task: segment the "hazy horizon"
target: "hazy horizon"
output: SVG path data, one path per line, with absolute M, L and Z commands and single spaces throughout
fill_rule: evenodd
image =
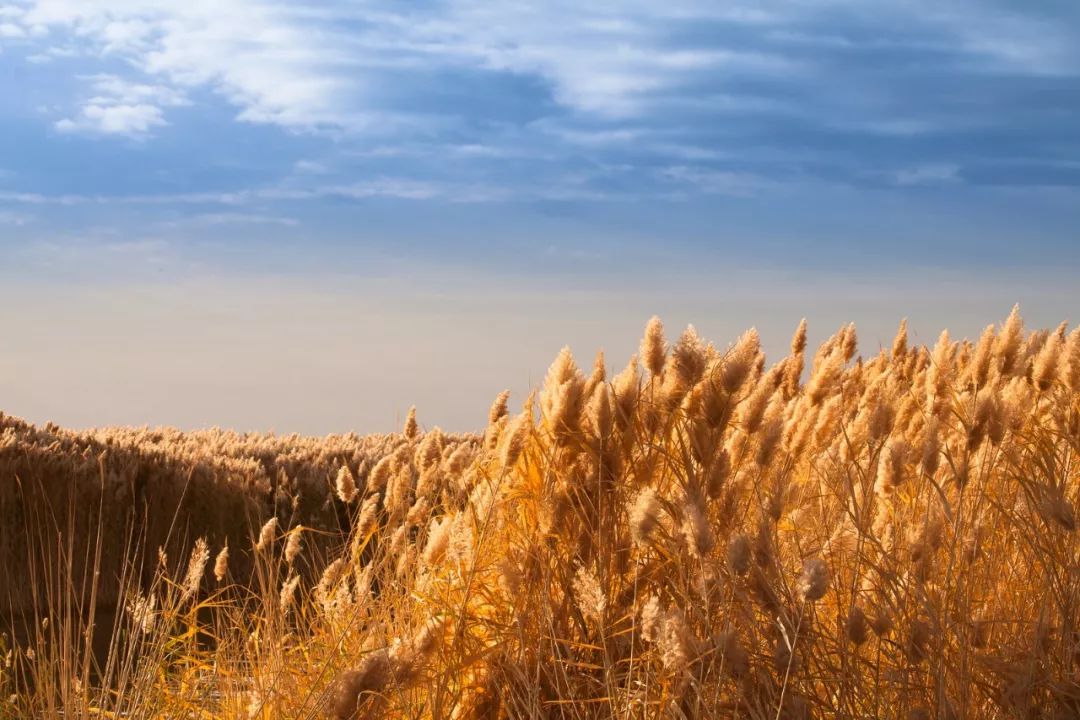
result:
M 1040 272 L 987 279 L 925 270 L 921 282 L 906 274 L 854 277 L 840 273 L 801 277 L 797 271 L 760 270 L 707 277 L 686 274 L 676 296 L 670 280 L 625 287 L 617 283 L 593 285 L 566 277 L 543 280 L 488 277 L 480 288 L 467 286 L 461 278 L 415 274 L 407 278 L 198 277 L 167 284 L 126 281 L 104 286 L 54 286 L 44 293 L 10 281 L 0 286 L 0 317 L 7 339 L 0 354 L 0 411 L 38 423 L 50 421 L 76 428 L 110 425 L 167 425 L 189 429 L 218 426 L 240 430 L 314 434 L 397 430 L 409 406 L 416 404 L 422 425 L 452 431 L 476 430 L 485 425 L 487 406 L 500 390 L 511 389 L 515 406 L 537 385 L 562 345 L 570 345 L 580 366 L 589 367 L 601 348 L 612 373 L 622 368 L 635 351 L 647 319 L 659 313 L 671 341 L 691 322 L 705 339 L 723 348 L 751 326 L 757 326 L 769 361 L 782 358 L 798 320 L 806 316 L 812 345 L 851 320 L 858 325 L 859 353 L 869 357 L 890 344 L 901 317 L 907 317 L 913 343 L 933 344 L 946 326 L 954 337 L 976 337 L 986 324 L 1001 322 L 1018 299 L 1029 327 L 1051 327 L 1067 319 L 1066 308 L 1080 308 L 1080 293 L 1067 273 Z

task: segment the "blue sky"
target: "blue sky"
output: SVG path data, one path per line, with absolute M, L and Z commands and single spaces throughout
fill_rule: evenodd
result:
M 396 298 L 424 288 L 428 302 L 397 323 L 452 305 L 466 322 L 487 323 L 493 302 L 534 308 L 520 318 L 535 329 L 548 308 L 530 305 L 532 293 L 607 292 L 611 307 L 594 320 L 602 328 L 637 326 L 664 305 L 702 326 L 690 298 L 720 297 L 733 276 L 759 278 L 764 294 L 799 279 L 816 294 L 770 310 L 744 298 L 730 326 L 785 324 L 819 306 L 865 308 L 867 297 L 838 294 L 836 286 L 916 288 L 940 315 L 927 317 L 927 330 L 950 323 L 976 331 L 975 313 L 949 316 L 958 287 L 983 298 L 983 325 L 1004 314 L 1015 300 L 1066 318 L 1080 303 L 1072 278 L 1080 267 L 1080 5 L 1063 0 L 1015 2 L 844 1 L 668 2 L 345 2 L 285 3 L 272 0 L 0 0 L 0 286 L 11 300 L 0 319 L 13 328 L 18 314 L 46 327 L 74 305 L 86 309 L 71 333 L 114 321 L 148 292 L 189 298 L 192 286 L 225 305 L 284 291 L 311 300 L 310 289 L 353 288 L 340 302 L 372 308 L 374 286 Z M 49 411 L 60 420 L 208 424 L 215 421 L 322 431 L 317 410 L 242 415 L 209 401 L 209 410 L 164 411 L 175 392 L 152 405 L 87 398 L 79 412 L 47 393 L 47 373 L 38 381 L 4 380 L 34 419 Z M 535 356 L 497 356 L 514 365 L 510 383 L 532 376 L 561 345 L 554 320 Z M 5 362 L 15 377 L 49 365 L 16 336 Z M 201 315 L 174 302 L 158 324 L 196 339 Z M 865 320 L 882 333 L 910 311 L 898 300 Z M 400 411 L 400 397 L 356 421 L 367 430 Z M 260 315 L 255 341 L 285 331 Z M 453 409 L 453 402 L 427 389 L 414 400 Z M 581 331 L 585 354 L 611 336 Z M 433 356 L 441 339 L 411 345 L 411 352 Z M 465 411 L 447 409 L 445 424 L 467 426 Z M 110 387 L 109 354 L 102 349 L 100 382 Z M 312 342 L 341 329 L 314 322 Z M 67 306 L 33 302 L 63 291 Z M 627 300 L 644 286 L 653 306 Z M 83 377 L 73 361 L 52 368 Z M 119 338 L 134 340 L 135 326 L 119 326 Z

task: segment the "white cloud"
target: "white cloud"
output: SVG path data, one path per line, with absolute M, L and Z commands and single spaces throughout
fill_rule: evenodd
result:
M 468 202 L 475 201 L 486 188 L 428 182 L 409 178 L 382 177 L 366 181 L 344 184 L 286 187 L 274 186 L 246 189 L 233 192 L 123 195 L 85 195 L 75 194 L 53 195 L 20 192 L 0 191 L 0 202 L 24 205 L 218 205 L 237 206 L 267 201 L 296 201 L 326 198 L 364 199 L 371 198 L 391 198 L 417 200 L 436 198 Z M 203 216 L 220 221 L 238 221 L 242 218 L 249 220 L 260 218 L 264 221 L 270 221 L 269 216 L 258 216 L 234 214 L 218 214 Z M 277 222 L 290 223 L 289 219 L 277 218 Z
M 206 192 L 116 195 L 69 194 L 55 195 L 36 193 L 0 191 L 0 203 L 29 206 L 192 206 L 261 207 L 264 203 L 309 201 L 330 198 L 349 200 L 388 199 L 417 201 L 428 200 L 467 204 L 527 199 L 540 200 L 608 200 L 611 196 L 584 186 L 589 176 L 578 177 L 566 175 L 549 182 L 542 180 L 532 184 L 513 186 L 494 184 L 423 180 L 412 177 L 380 177 L 349 183 L 327 184 L 292 184 L 257 187 L 218 193 Z M 269 223 L 291 225 L 297 222 L 291 218 L 255 213 L 236 213 L 228 212 L 194 216 L 204 224 L 220 224 L 228 222 Z
M 664 18 L 712 15 L 697 3 L 679 0 L 659 9 L 649 4 L 602 6 L 583 12 L 577 4 L 563 2 L 533 6 L 515 2 L 454 2 L 437 5 L 420 14 L 392 2 L 365 3 L 362 9 L 348 3 L 314 10 L 271 0 L 232 0 L 226 4 L 209 0 L 31 0 L 13 28 L 52 28 L 52 41 L 75 36 L 94 53 L 124 59 L 146 75 L 180 90 L 209 86 L 238 107 L 240 120 L 277 124 L 293 128 L 370 128 L 386 121 L 388 114 L 370 106 L 369 95 L 381 69 L 461 66 L 535 75 L 548 82 L 557 101 L 570 108 L 607 117 L 627 117 L 641 112 L 651 94 L 675 87 L 695 73 L 740 70 L 773 71 L 788 66 L 781 58 L 716 48 L 665 47 L 661 22 Z M 34 54 L 41 61 L 51 56 L 47 49 Z
M 28 63 L 35 64 L 46 64 L 58 59 L 78 57 L 79 53 L 76 49 L 71 47 L 55 46 L 51 46 L 40 52 L 25 56 Z
M 556 101 L 571 109 L 605 118 L 623 118 L 641 115 L 660 94 L 681 87 L 699 75 L 736 72 L 765 73 L 793 70 L 792 65 L 779 56 L 725 48 L 672 45 L 668 36 L 672 20 L 709 20 L 719 16 L 731 22 L 757 22 L 738 13 L 719 12 L 708 4 L 682 0 L 666 3 L 601 3 L 588 5 L 566 2 L 537 3 L 467 1 L 448 4 L 445 16 L 410 23 L 407 32 L 417 48 L 439 50 L 445 57 L 494 69 L 539 76 L 550 84 Z
M 137 105 L 104 105 L 90 104 L 83 107 L 77 118 L 65 118 L 56 122 L 54 126 L 60 132 L 92 131 L 104 134 L 145 135 L 151 128 L 166 124 L 161 109 L 155 106 L 143 104 Z
M 103 42 L 103 51 L 107 53 L 122 53 L 129 50 L 144 50 L 148 48 L 150 40 L 154 34 L 154 28 L 152 24 L 140 19 L 110 21 L 101 29 L 101 38 Z
M 175 89 L 165 86 L 130 82 L 114 75 L 97 75 L 89 78 L 94 95 L 86 100 L 75 117 L 62 119 L 53 124 L 59 132 L 81 132 L 137 136 L 144 136 L 153 128 L 167 124 L 163 108 L 187 104 L 186 98 Z
M 49 29 L 48 47 L 38 48 L 31 56 L 44 61 L 76 40 L 87 54 L 126 61 L 160 87 L 183 95 L 195 88 L 210 88 L 238 107 L 239 120 L 280 125 L 294 129 L 381 130 L 390 122 L 416 122 L 377 105 L 384 70 L 459 67 L 492 69 L 537 77 L 547 85 L 557 103 L 579 113 L 614 120 L 637 117 L 698 79 L 809 72 L 814 62 L 800 52 L 798 63 L 784 53 L 785 44 L 830 39 L 811 29 L 823 15 L 861 14 L 861 5 L 850 0 L 824 0 L 811 4 L 789 0 L 738 0 L 723 4 L 698 0 L 570 2 L 563 0 L 535 3 L 513 0 L 455 0 L 415 7 L 388 0 L 327 3 L 309 6 L 277 0 L 25 0 L 0 14 L 0 34 L 39 34 Z M 920 0 L 882 0 L 881 21 L 894 26 L 938 30 L 937 44 L 967 51 L 973 63 L 987 62 L 1020 72 L 1039 73 L 1076 69 L 1076 33 L 1038 16 L 1002 11 L 963 0 L 943 4 Z M 86 116 L 62 120 L 59 128 L 142 133 L 166 121 L 167 103 L 144 101 L 95 104 Z M 781 42 L 740 48 L 703 35 L 696 42 L 676 41 L 673 29 L 712 21 L 740 24 Z
M 694 195 L 702 194 L 735 197 L 751 197 L 763 189 L 776 184 L 767 179 L 751 173 L 713 169 L 705 167 L 680 166 L 665 167 L 660 173 L 661 178 Z
M 0 23 L 0 38 L 22 38 L 26 36 L 26 31 L 21 26 L 8 22 Z
M 257 213 L 225 212 L 218 213 L 206 213 L 193 215 L 177 221 L 168 221 L 160 223 L 161 226 L 173 229 L 191 226 L 201 227 L 227 225 L 276 225 L 294 227 L 300 224 L 295 218 Z
M 998 72 L 1014 76 L 1078 72 L 1080 42 L 1074 22 L 1052 22 L 1051 13 L 967 0 L 881 0 L 870 16 L 856 0 L 734 0 L 720 4 L 712 0 L 601 0 L 584 4 L 561 0 L 440 0 L 419 6 L 392 0 L 334 0 L 313 4 L 273 0 L 19 0 L 0 11 L 0 33 L 48 36 L 19 44 L 34 63 L 80 54 L 79 61 L 92 68 L 108 65 L 112 76 L 88 75 L 85 93 L 47 115 L 59 132 L 146 137 L 169 123 L 175 107 L 213 93 L 234 106 L 239 121 L 277 125 L 293 131 L 366 135 L 367 156 L 424 157 L 427 148 L 452 135 L 460 145 L 454 157 L 521 157 L 557 148 L 551 155 L 600 154 L 630 148 L 664 156 L 669 164 L 690 164 L 744 152 L 736 137 L 751 117 L 781 118 L 817 130 L 875 134 L 889 142 L 1004 122 L 997 113 L 976 111 L 978 100 L 960 104 L 911 82 L 883 83 L 893 72 L 919 74 L 913 62 L 900 64 L 891 56 L 940 54 L 942 73 Z M 443 74 L 489 74 L 489 70 L 530 80 L 519 105 L 511 90 L 504 103 L 523 120 L 483 117 L 488 96 L 474 110 L 465 103 L 481 84 L 424 94 Z M 884 52 L 882 76 L 869 64 L 834 67 L 838 48 L 844 54 Z M 906 170 L 891 178 L 892 168 L 875 167 L 869 174 L 902 184 L 928 180 Z M 722 190 L 741 181 L 718 175 L 705 186 Z M 992 90 L 975 87 L 973 95 L 999 104 Z M 316 168 L 298 163 L 294 173 L 315 175 Z
M 92 82 L 92 88 L 97 95 L 90 102 L 104 103 L 131 104 L 142 102 L 149 102 L 157 105 L 174 106 L 188 104 L 183 93 L 167 86 L 132 82 L 114 75 L 103 74 L 85 78 Z
M 353 79 L 340 68 L 352 61 L 337 54 L 320 29 L 302 21 L 301 14 L 274 3 L 252 0 L 163 2 L 159 0 L 35 0 L 26 12 L 22 22 L 49 27 L 62 36 L 74 35 L 89 43 L 93 52 L 126 60 L 161 86 L 167 86 L 180 95 L 195 87 L 209 87 L 239 106 L 241 119 L 291 126 L 345 125 L 349 123 L 339 104 L 348 95 Z M 144 112 L 139 116 L 153 124 L 152 115 Z

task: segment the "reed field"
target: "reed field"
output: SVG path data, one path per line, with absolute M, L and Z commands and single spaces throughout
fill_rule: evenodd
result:
M 413 412 L 396 434 L 318 439 L 212 431 L 110 430 L 79 433 L 0 418 L 0 718 L 469 718 L 746 718 L 1055 718 L 1080 718 L 1080 555 L 1076 511 L 1080 489 L 1080 328 L 1025 329 L 1017 311 L 969 342 L 943 332 L 932 348 L 910 345 L 903 323 L 890 349 L 860 353 L 854 325 L 843 327 L 817 349 L 807 347 L 805 322 L 796 329 L 787 357 L 767 362 L 754 329 L 729 344 L 708 344 L 690 327 L 677 336 L 650 320 L 636 356 L 609 369 L 603 354 L 580 366 L 567 348 L 557 355 L 541 387 L 527 399 L 498 395 L 482 433 L 456 436 L 422 426 Z

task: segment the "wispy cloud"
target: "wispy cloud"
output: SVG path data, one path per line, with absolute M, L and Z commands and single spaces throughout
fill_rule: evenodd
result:
M 926 185 L 959 182 L 960 167 L 954 164 L 942 163 L 944 164 L 933 164 L 903 169 L 895 173 L 895 183 L 902 186 Z
M 301 224 L 297 218 L 284 216 L 258 213 L 240 212 L 218 212 L 216 213 L 198 213 L 176 220 L 170 220 L 159 223 L 160 227 L 171 229 L 231 225 L 276 225 L 288 227 L 295 227 Z
M 475 183 L 471 184 L 430 181 L 401 177 L 382 177 L 375 179 L 350 183 L 256 187 L 216 193 L 210 192 L 144 194 L 49 194 L 0 191 L 0 203 L 35 206 L 163 206 L 206 205 L 242 206 L 272 202 L 292 202 L 331 199 L 344 200 L 393 199 L 411 201 L 439 200 L 451 203 L 475 203 L 498 202 L 519 199 L 601 199 L 603 194 L 586 192 L 580 188 L 581 178 L 564 177 L 557 187 L 540 184 L 530 187 L 507 188 L 494 184 Z M 295 224 L 295 220 L 267 215 L 240 213 L 214 213 L 191 216 L 201 222 L 220 224 L 228 222 Z
M 0 39 L 5 38 L 21 38 L 26 36 L 26 31 L 20 26 L 10 22 L 0 22 Z
M 271 0 L 234 0 L 228 4 L 151 0 L 79 0 L 23 0 L 0 24 L 10 36 L 48 32 L 43 51 L 78 40 L 89 57 L 119 58 L 179 94 L 198 87 L 210 88 L 238 107 L 241 120 L 308 129 L 333 128 L 368 130 L 405 109 L 392 107 L 379 83 L 387 77 L 409 81 L 433 69 L 459 68 L 534 76 L 548 85 L 553 102 L 571 110 L 609 120 L 639 117 L 673 97 L 731 80 L 750 78 L 815 78 L 828 58 L 806 54 L 806 45 L 849 53 L 901 53 L 929 45 L 969 66 L 1034 74 L 1076 72 L 1078 29 L 1049 16 L 993 8 L 992 4 L 885 1 L 878 8 L 882 22 L 872 27 L 847 1 L 831 0 L 810 4 L 783 1 L 724 5 L 687 0 L 659 4 L 637 2 L 583 6 L 563 1 L 539 4 L 466 0 L 415 7 L 388 2 L 324 4 L 318 10 Z M 136 109 L 93 109 L 87 125 L 151 127 L 161 121 L 161 102 Z M 900 39 L 883 45 L 881 31 L 901 29 Z
M 1063 3 L 1019 6 L 1000 0 L 880 0 L 871 14 L 853 0 L 764 0 L 581 3 L 448 0 L 419 4 L 334 0 L 307 6 L 282 0 L 234 0 L 228 3 L 170 0 L 9 0 L 0 17 L 9 34 L 0 63 L 29 62 L 0 82 L 8 106 L 0 115 L 51 128 L 37 143 L 55 142 L 60 134 L 71 166 L 107 160 L 122 173 L 36 172 L 35 147 L 4 146 L 5 153 L 25 155 L 17 178 L 4 179 L 0 201 L 9 205 L 215 205 L 273 217 L 268 203 L 353 204 L 375 199 L 453 203 L 586 203 L 612 200 L 767 197 L 794 184 L 882 189 L 929 185 L 952 192 L 975 186 L 1080 187 L 1080 173 L 1060 163 L 1080 159 L 1080 98 L 1071 91 L 1080 77 L 1080 9 Z
M 76 117 L 59 119 L 54 125 L 59 132 L 82 132 L 139 136 L 144 136 L 153 128 L 166 124 L 164 109 L 188 104 L 185 94 L 169 86 L 133 82 L 114 75 L 98 75 L 87 78 L 92 94 L 83 101 Z
M 775 184 L 768 179 L 751 173 L 679 165 L 665 168 L 660 172 L 660 176 L 678 190 L 681 194 L 691 196 L 700 194 L 739 197 L 747 197 L 758 193 Z

